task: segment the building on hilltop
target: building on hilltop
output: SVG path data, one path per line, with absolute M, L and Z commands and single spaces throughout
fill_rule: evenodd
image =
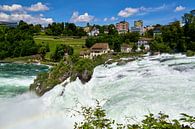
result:
M 127 33 L 129 30 L 129 23 L 124 20 L 125 21 L 122 21 L 116 24 L 116 28 L 119 34 L 123 33 Z

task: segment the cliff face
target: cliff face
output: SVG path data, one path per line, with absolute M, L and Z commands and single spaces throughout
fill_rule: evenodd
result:
M 33 84 L 30 85 L 30 89 L 31 91 L 35 91 L 37 94 L 37 95 L 41 96 L 46 92 L 50 90 L 58 84 L 59 84 L 63 82 L 67 79 L 70 78 L 71 81 L 73 81 L 78 77 L 81 81 L 83 84 L 87 82 L 91 79 L 93 73 L 93 69 L 95 68 L 94 62 L 93 64 L 92 60 L 86 59 L 81 59 L 74 63 L 68 63 L 63 61 L 58 64 L 58 65 L 54 67 L 47 73 L 42 73 L 38 75 Z
M 36 79 L 35 80 L 33 84 L 31 84 L 30 89 L 31 91 L 35 91 L 37 95 L 41 96 L 48 91 L 55 87 L 55 85 L 59 84 L 63 82 L 67 79 L 73 75 L 69 72 L 65 72 L 63 76 L 58 78 L 57 82 L 52 84 L 45 80 L 46 82 L 41 81 L 39 77 Z M 76 73 L 77 76 L 75 77 L 78 77 L 81 81 L 84 84 L 90 80 L 92 76 L 91 72 L 87 70 L 85 70 L 81 73 Z

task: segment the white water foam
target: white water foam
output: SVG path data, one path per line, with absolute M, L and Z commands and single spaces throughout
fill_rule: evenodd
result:
M 106 109 L 108 116 L 120 122 L 124 122 L 124 118 L 127 116 L 139 120 L 144 117 L 142 116 L 151 112 L 156 114 L 161 111 L 167 113 L 173 118 L 178 118 L 180 113 L 186 113 L 191 115 L 195 115 L 195 57 L 188 58 L 182 55 L 159 55 L 161 56 L 148 57 L 144 57 L 144 59 L 134 61 L 122 66 L 117 66 L 116 63 L 109 65 L 96 67 L 92 79 L 84 85 L 78 80 L 68 84 L 66 87 L 63 95 L 60 95 L 64 89 L 60 84 L 40 98 L 38 98 L 30 94 L 19 96 L 6 102 L 0 104 L 0 129 L 7 129 L 51 129 L 55 128 L 60 129 L 72 129 L 74 122 L 82 120 L 82 116 L 70 117 L 70 116 L 75 113 L 74 110 L 79 110 L 81 105 L 86 106 L 95 106 L 95 99 L 102 101 L 101 105 Z
M 14 78 L 12 78 L 0 77 L 0 86 L 6 85 L 7 86 L 17 86 L 15 87 L 22 86 L 28 86 L 33 83 L 33 80 L 37 77 L 33 76 L 29 77 L 31 76 L 27 77 L 22 77 L 18 78 L 20 77 Z

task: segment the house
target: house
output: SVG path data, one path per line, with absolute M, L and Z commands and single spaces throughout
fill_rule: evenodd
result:
M 130 45 L 126 44 L 122 44 L 121 47 L 121 52 L 123 53 L 127 53 L 131 52 L 132 48 L 131 49 Z
M 145 49 L 145 50 L 149 50 L 150 48 L 149 44 L 151 43 L 152 39 L 153 38 L 143 38 L 139 39 L 137 43 L 138 49 L 138 51 L 142 50 L 139 48 L 143 45 Z
M 88 34 L 90 36 L 98 36 L 100 32 L 99 29 L 98 29 L 95 27 L 94 26 Z
M 108 43 L 97 43 L 93 45 L 90 49 L 90 56 L 92 57 L 97 56 L 108 53 L 110 50 Z
M 119 34 L 123 33 L 127 33 L 129 30 L 129 23 L 125 21 L 122 21 L 116 24 L 116 28 Z
M 91 29 L 91 27 L 89 26 L 87 26 L 83 28 L 86 33 L 89 33 Z
M 80 53 L 80 57 L 85 58 L 90 58 L 90 51 L 88 50 L 84 50 L 86 51 L 81 51 Z

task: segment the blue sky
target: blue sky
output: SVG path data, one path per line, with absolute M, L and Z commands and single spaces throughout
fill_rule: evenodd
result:
M 189 12 L 190 10 L 195 9 L 195 0 L 68 0 L 70 1 L 64 0 L 5 0 L 0 0 L 0 21 L 14 21 L 23 20 L 29 23 L 33 23 L 34 24 L 39 23 L 45 25 L 54 21 L 57 22 L 73 22 L 79 25 L 84 26 L 88 22 L 92 24 L 107 24 L 116 23 L 124 19 L 129 22 L 132 27 L 133 21 L 140 19 L 144 21 L 144 25 L 150 25 L 159 23 L 160 24 L 166 24 L 172 21 L 181 20 L 181 16 L 185 13 Z

